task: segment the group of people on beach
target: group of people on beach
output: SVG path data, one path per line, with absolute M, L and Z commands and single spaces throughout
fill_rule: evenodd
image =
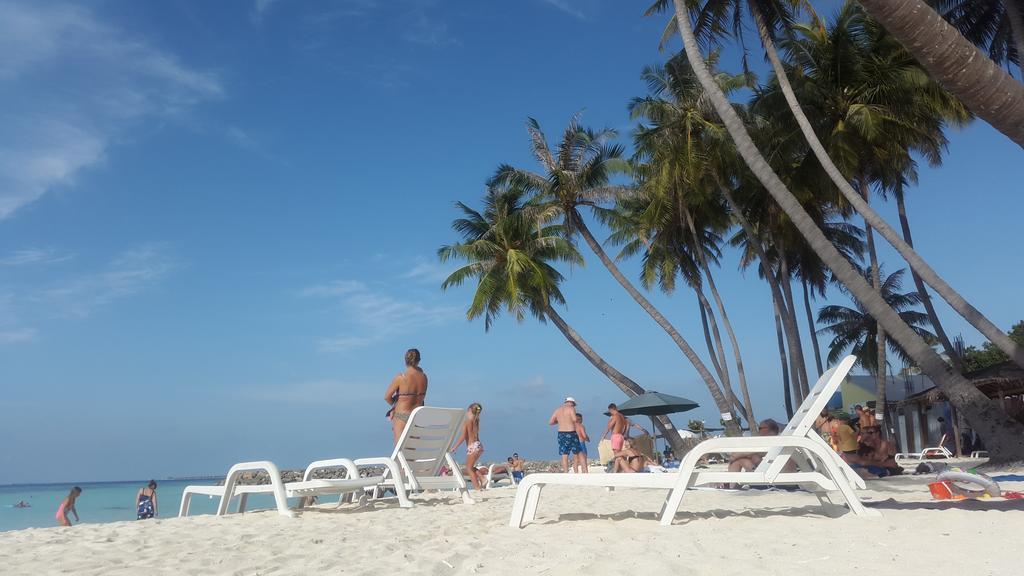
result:
M 155 518 L 158 513 L 157 484 L 155 480 L 150 480 L 147 485 L 138 491 L 135 502 L 138 520 Z M 55 515 L 56 521 L 62 526 L 72 526 L 69 515 L 73 515 L 75 522 L 81 522 L 75 505 L 82 492 L 82 487 L 74 486 L 60 503 Z M 29 507 L 25 505 L 16 507 Z
M 903 469 L 895 461 L 896 445 L 882 437 L 881 428 L 872 410 L 856 405 L 854 409 L 856 415 L 848 421 L 844 421 L 837 417 L 827 409 L 823 410 L 815 422 L 815 426 L 829 441 L 832 446 L 849 465 L 863 478 L 879 478 L 903 474 Z
M 570 468 L 576 473 L 588 473 L 588 459 L 587 442 L 591 441 L 583 422 L 583 415 L 577 412 L 575 398 L 568 396 L 553 413 L 549 421 L 549 425 L 557 426 L 557 443 L 563 472 L 568 473 Z M 648 434 L 645 429 L 631 421 L 619 411 L 616 404 L 610 403 L 608 407 L 609 420 L 600 440 L 609 438 L 612 452 L 610 472 L 636 473 L 644 471 L 646 467 L 657 463 L 637 449 L 628 438 L 629 431 L 633 428 L 639 429 L 642 434 Z

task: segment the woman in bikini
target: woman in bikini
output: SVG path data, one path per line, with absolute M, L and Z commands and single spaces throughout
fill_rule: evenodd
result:
M 75 505 L 78 496 L 81 494 L 82 490 L 80 487 L 76 486 L 71 489 L 69 494 L 60 504 L 55 516 L 59 524 L 63 526 L 72 526 L 68 516 L 69 511 L 74 515 L 76 523 L 80 521 Z
M 158 507 L 156 490 L 157 484 L 155 480 L 150 480 L 147 486 L 140 489 L 137 495 L 136 503 L 137 513 L 137 519 L 151 519 L 158 515 Z
M 397 444 L 399 439 L 412 412 L 416 407 L 423 406 L 428 384 L 426 375 L 419 366 L 421 357 L 418 349 L 409 349 L 405 354 L 406 370 L 394 378 L 386 391 L 384 400 L 392 406 L 387 415 L 392 422 L 395 443 Z
M 649 459 L 634 447 L 630 439 L 624 440 L 623 448 L 615 458 L 615 460 L 613 472 L 630 473 L 636 473 L 645 471 L 645 466 L 649 463 Z
M 483 476 L 477 472 L 476 465 L 483 453 L 484 448 L 479 439 L 480 422 L 479 417 L 482 410 L 482 404 L 474 402 L 468 408 L 461 435 L 452 447 L 450 452 L 454 452 L 464 441 L 466 445 L 466 469 L 475 488 L 479 490 L 484 490 L 484 477 L 486 473 L 486 468 Z

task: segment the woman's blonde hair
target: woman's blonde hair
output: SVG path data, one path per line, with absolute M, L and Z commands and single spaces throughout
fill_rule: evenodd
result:
M 421 357 L 419 350 L 415 348 L 410 348 L 405 354 L 405 364 L 408 366 L 418 366 L 420 361 Z

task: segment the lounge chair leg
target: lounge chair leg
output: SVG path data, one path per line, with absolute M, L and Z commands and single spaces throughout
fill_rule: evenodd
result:
M 237 513 L 244 513 L 247 505 L 248 494 L 244 493 L 239 496 L 238 506 Z
M 539 504 L 539 501 L 543 485 L 539 484 L 529 486 L 526 499 L 524 519 L 527 522 L 531 522 L 535 520 Z
M 188 491 L 185 491 L 182 496 L 182 499 L 179 511 L 179 517 L 184 517 L 188 515 L 191 497 L 192 493 Z

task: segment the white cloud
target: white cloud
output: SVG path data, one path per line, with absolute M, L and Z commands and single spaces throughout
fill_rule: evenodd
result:
M 35 340 L 37 333 L 36 329 L 26 328 L 21 329 L 0 331 L 0 345 L 29 342 Z
M 431 305 L 417 301 L 401 299 L 355 281 L 343 280 L 315 286 L 303 290 L 299 293 L 305 296 L 325 297 L 336 300 L 342 312 L 341 317 L 348 323 L 348 333 L 334 337 L 317 340 L 318 348 L 322 351 L 336 352 L 353 350 L 429 327 L 438 326 L 462 317 L 462 311 L 456 307 Z
M 415 280 L 427 283 L 440 283 L 450 275 L 454 270 L 454 268 L 422 259 L 418 259 L 411 269 L 402 276 L 403 278 Z
M 60 285 L 43 290 L 31 298 L 56 317 L 75 318 L 88 317 L 98 308 L 109 304 L 116 300 L 128 297 L 154 286 L 166 278 L 180 263 L 168 253 L 167 248 L 160 244 L 149 244 L 124 252 L 112 260 L 103 270 L 73 278 Z
M 542 0 L 543 2 L 556 8 L 559 10 L 576 18 L 582 20 L 586 19 L 585 14 L 571 4 L 570 0 Z
M 66 3 L 18 3 L 0 0 L 0 88 L 6 96 L 0 119 L 0 199 L 0 220 L 8 217 L 56 187 L 70 185 L 81 171 L 102 161 L 111 142 L 142 120 L 182 113 L 200 103 L 223 96 L 224 90 L 216 75 L 193 70 L 179 63 L 176 57 L 103 22 L 86 9 Z
M 73 255 L 59 252 L 53 249 L 29 248 L 13 251 L 8 256 L 0 258 L 0 266 L 8 266 L 12 267 L 16 266 L 54 264 L 66 261 L 72 259 Z

